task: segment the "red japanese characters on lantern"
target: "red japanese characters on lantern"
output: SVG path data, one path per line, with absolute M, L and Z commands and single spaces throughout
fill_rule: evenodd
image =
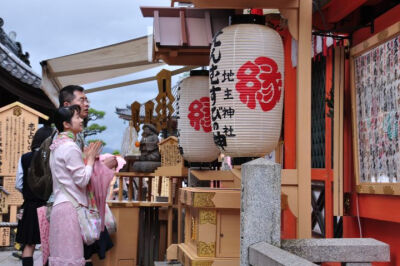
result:
M 253 62 L 248 61 L 239 68 L 237 75 L 238 82 L 236 84 L 236 89 L 240 95 L 240 100 L 251 109 L 255 109 L 257 100 L 260 105 L 261 109 L 265 112 L 273 109 L 281 97 L 282 81 L 281 73 L 278 72 L 278 68 L 276 63 L 273 59 L 265 57 L 259 57 Z
M 279 140 L 282 121 L 284 86 L 284 59 L 282 39 L 276 31 L 264 25 L 252 24 L 246 22 L 246 24 L 237 24 L 224 28 L 214 36 L 210 51 L 210 65 L 209 82 L 211 126 L 215 143 L 223 153 L 232 157 L 246 157 L 263 156 L 274 150 Z
M 209 97 L 203 97 L 198 100 L 197 99 L 192 102 L 189 106 L 189 112 L 188 117 L 190 121 L 190 125 L 196 130 L 199 131 L 201 127 L 204 132 L 211 132 L 210 106 L 210 101 Z
M 191 76 L 183 80 L 182 81 L 179 88 L 178 99 L 178 134 L 179 144 L 182 149 L 184 159 L 190 162 L 211 162 L 217 159 L 219 151 L 213 140 L 210 111 L 210 103 L 208 83 L 208 71 L 201 70 L 203 71 L 191 71 Z

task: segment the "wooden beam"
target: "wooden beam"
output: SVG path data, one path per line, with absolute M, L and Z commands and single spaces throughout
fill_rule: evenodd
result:
M 54 76 L 54 72 L 55 72 L 53 68 L 50 64 L 47 63 L 46 66 L 47 71 L 49 79 L 51 79 L 51 81 L 54 81 L 55 85 L 54 83 L 55 87 L 57 87 L 60 91 L 63 87 L 62 84 L 60 82 L 59 78 L 55 77 Z
M 211 19 L 210 15 L 210 11 L 206 11 L 205 14 L 205 20 L 206 32 L 209 45 L 210 44 L 211 44 L 213 36 L 212 29 Z
M 281 9 L 279 10 L 282 16 L 287 19 L 288 27 L 290 33 L 292 37 L 296 40 L 298 40 L 298 10 L 294 9 Z
M 205 170 L 191 170 L 191 174 L 192 174 L 198 179 L 202 181 L 211 181 L 215 180 L 224 181 L 233 181 L 235 177 L 233 173 L 230 171 L 225 171 Z
M 343 108 L 344 76 L 344 69 L 345 53 L 343 47 L 338 47 L 334 49 L 335 53 L 334 64 L 335 68 L 334 87 L 335 88 L 334 95 L 334 153 L 333 168 L 334 172 L 333 203 L 333 215 L 338 216 L 343 216 Z
M 352 12 L 358 8 L 362 5 L 368 1 L 366 0 L 335 0 L 335 3 L 329 6 L 327 11 L 326 14 L 326 19 L 328 23 L 334 23 L 339 21 L 346 17 Z
M 188 40 L 187 36 L 186 25 L 185 13 L 182 9 L 181 11 L 179 11 L 180 20 L 181 32 L 181 46 L 184 46 L 188 44 Z
M 297 186 L 298 184 L 298 178 L 297 180 L 298 173 L 297 169 L 282 169 L 281 172 L 281 184 L 284 185 L 290 185 Z
M 297 82 L 297 87 L 296 122 L 297 126 L 296 139 L 296 160 L 298 175 L 298 211 L 297 238 L 311 238 L 311 46 L 312 14 L 312 0 L 301 0 L 299 8 L 299 30 L 298 53 Z
M 368 48 L 371 49 L 379 45 L 385 41 L 398 34 L 400 27 L 400 22 L 397 22 L 379 33 L 372 36 L 363 42 L 358 44 L 350 49 L 350 56 L 355 57 L 366 51 Z
M 154 41 L 156 44 L 160 44 L 161 35 L 160 26 L 159 15 L 159 11 L 155 10 L 157 11 L 154 11 L 154 19 L 153 23 L 154 31 Z
M 155 80 L 158 79 L 154 76 L 150 77 L 124 82 L 119 83 L 98 87 L 97 87 L 85 90 L 85 94 L 111 89 L 128 86 L 131 85 L 138 84 Z M 182 73 L 190 70 L 197 67 L 190 66 L 180 68 L 171 72 L 171 75 L 174 75 Z
M 54 77 L 58 77 L 75 75 L 84 74 L 103 71 L 110 70 L 125 68 L 127 68 L 151 64 L 148 60 L 144 60 L 144 61 L 131 62 L 118 64 L 102 65 L 104 66 L 92 67 L 86 68 L 76 69 L 65 71 L 53 72 L 52 75 Z
M 266 9 L 271 8 L 275 9 L 286 8 L 299 8 L 299 0 L 278 0 L 280 1 L 272 0 L 226 0 L 194 0 L 190 1 L 195 5 L 196 8 L 205 8 L 228 9 L 238 9 L 257 8 L 261 8 Z

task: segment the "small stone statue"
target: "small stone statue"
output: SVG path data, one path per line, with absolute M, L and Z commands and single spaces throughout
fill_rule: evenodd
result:
M 142 139 L 140 142 L 140 149 L 141 153 L 140 160 L 147 161 L 160 161 L 161 159 L 158 146 L 159 141 L 158 137 L 158 133 L 156 127 L 151 124 L 144 124 L 143 127 Z
M 133 170 L 137 172 L 152 172 L 161 165 L 161 157 L 159 152 L 158 145 L 159 140 L 158 137 L 158 133 L 156 127 L 151 124 L 144 124 L 143 127 L 142 139 L 140 142 L 140 150 L 141 154 L 138 160 L 134 162 L 133 166 Z

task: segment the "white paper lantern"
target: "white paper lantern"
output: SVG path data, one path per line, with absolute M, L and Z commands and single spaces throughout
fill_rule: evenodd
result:
M 183 80 L 180 85 L 178 106 L 179 106 L 178 130 L 179 134 L 179 144 L 182 149 L 184 159 L 190 162 L 211 162 L 217 159 L 220 152 L 214 143 L 212 131 L 211 127 L 209 90 L 208 81 L 208 71 L 192 71 L 191 76 Z
M 281 128 L 284 90 L 284 56 L 282 39 L 276 31 L 264 25 L 250 24 L 237 24 L 225 28 L 215 35 L 211 48 L 209 81 L 210 91 L 210 103 L 214 141 L 224 154 L 234 157 L 243 157 L 262 156 L 274 150 L 279 140 Z

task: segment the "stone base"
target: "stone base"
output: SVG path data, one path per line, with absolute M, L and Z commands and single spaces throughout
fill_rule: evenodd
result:
M 153 173 L 157 168 L 161 166 L 161 162 L 147 161 L 135 161 L 133 165 L 133 171 L 136 172 Z
M 313 262 L 350 262 L 357 263 L 384 262 L 390 261 L 390 247 L 386 243 L 370 238 L 342 238 L 338 239 L 298 239 L 282 240 L 282 249 Z

